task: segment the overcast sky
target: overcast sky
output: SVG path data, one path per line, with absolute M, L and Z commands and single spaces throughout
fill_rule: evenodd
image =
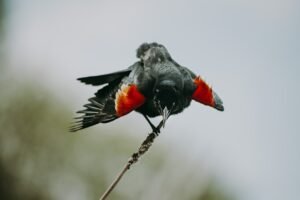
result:
M 263 0 L 241 1 L 236 0 L 212 1 L 137 1 L 116 1 L 112 0 L 100 1 L 82 1 L 60 0 L 45 1 L 31 0 L 9 0 L 8 5 L 8 16 L 6 20 L 6 38 L 7 60 L 16 79 L 24 77 L 29 78 L 34 82 L 48 87 L 76 111 L 97 89 L 79 83 L 75 79 L 82 76 L 101 74 L 125 68 L 136 61 L 135 51 L 140 43 L 156 41 L 164 44 L 177 62 L 188 67 L 205 78 L 224 101 L 225 112 L 221 113 L 207 107 L 194 103 L 182 114 L 170 119 L 160 138 L 159 142 L 193 159 L 206 162 L 230 188 L 235 188 L 241 200 L 275 200 L 300 198 L 300 146 L 299 109 L 300 97 L 299 93 L 300 51 L 300 5 L 298 0 Z M 127 117 L 106 125 L 112 129 L 116 126 L 141 125 L 132 131 L 140 134 L 149 130 L 141 115 L 133 113 Z M 101 131 L 101 124 L 94 128 Z

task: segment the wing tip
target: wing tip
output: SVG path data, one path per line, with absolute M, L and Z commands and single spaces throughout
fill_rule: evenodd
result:
M 95 82 L 89 79 L 92 77 L 82 77 L 80 78 L 75 79 L 78 80 L 78 81 L 87 85 L 88 85 L 96 86 L 101 85 L 106 83 L 98 84 Z

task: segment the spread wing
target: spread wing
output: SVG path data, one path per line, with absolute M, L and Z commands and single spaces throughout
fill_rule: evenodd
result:
M 109 75 L 99 76 L 97 77 L 101 77 L 97 83 L 103 83 L 103 78 L 104 76 L 106 81 L 113 79 L 113 81 L 111 81 L 105 86 L 99 90 L 95 94 L 95 96 L 89 99 L 89 103 L 84 105 L 85 109 L 81 110 L 77 112 L 83 115 L 75 118 L 77 120 L 72 127 L 71 125 L 70 131 L 74 132 L 94 125 L 100 123 L 105 123 L 110 122 L 116 119 L 125 115 L 134 110 L 140 106 L 145 102 L 145 98 L 143 94 L 139 91 L 138 87 L 134 81 L 135 77 L 136 68 L 141 68 L 140 65 L 136 65 L 136 67 L 130 70 L 131 72 L 127 76 L 123 76 L 119 77 L 120 73 L 112 73 L 111 78 Z

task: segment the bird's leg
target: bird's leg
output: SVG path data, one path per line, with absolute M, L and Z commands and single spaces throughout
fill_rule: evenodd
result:
M 148 117 L 147 116 L 143 114 L 143 115 L 151 127 L 154 133 L 157 135 L 160 133 L 160 128 L 159 127 L 155 127 Z

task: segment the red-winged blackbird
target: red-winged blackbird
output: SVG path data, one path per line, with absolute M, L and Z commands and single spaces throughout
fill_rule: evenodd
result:
M 90 98 L 88 104 L 84 105 L 85 109 L 77 112 L 84 114 L 74 119 L 78 119 L 70 130 L 75 131 L 89 127 L 98 123 L 107 123 L 125 115 L 134 110 L 142 114 L 157 134 L 159 131 L 150 121 L 148 117 L 155 117 L 161 115 L 164 124 L 170 115 L 179 113 L 189 106 L 192 99 L 205 105 L 210 106 L 218 110 L 223 111 L 224 109 L 222 101 L 212 89 L 200 76 L 196 76 L 192 71 L 187 68 L 180 65 L 173 60 L 167 50 L 163 45 L 156 43 L 143 43 L 137 50 L 137 56 L 139 60 L 127 69 L 112 73 L 103 75 L 80 78 L 78 80 L 84 83 L 96 86 L 106 85 L 96 92 L 94 97 Z

